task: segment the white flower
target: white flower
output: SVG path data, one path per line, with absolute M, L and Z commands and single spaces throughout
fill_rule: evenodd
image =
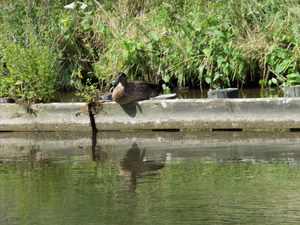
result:
M 86 4 L 79 2 L 74 2 L 68 5 L 64 6 L 64 8 L 74 9 L 76 5 L 75 4 L 75 3 L 79 3 L 83 5 L 79 8 L 84 9 L 88 6 Z

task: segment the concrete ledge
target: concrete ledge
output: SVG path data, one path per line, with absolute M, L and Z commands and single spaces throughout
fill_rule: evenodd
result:
M 263 98 L 251 99 L 187 99 L 144 101 L 123 106 L 113 103 L 106 103 L 100 113 L 95 116 L 96 128 L 103 130 L 145 129 L 182 129 L 186 128 L 203 129 L 231 129 L 248 128 L 253 129 L 296 128 L 300 128 L 300 98 Z
M 87 111 L 80 109 L 85 106 L 85 103 L 61 103 L 39 104 L 32 105 L 29 109 L 23 105 L 5 103 L 0 105 L 0 131 L 91 131 L 90 120 Z
M 94 116 L 97 129 L 102 130 L 154 129 L 239 129 L 244 128 L 257 129 L 300 128 L 300 98 L 263 98 L 249 99 L 194 99 L 154 100 L 142 101 L 123 106 L 113 102 L 102 102 Z M 0 104 L 0 131 L 92 131 L 90 120 L 85 103 L 62 103 L 40 104 L 33 105 L 29 108 L 15 104 L 5 104 Z

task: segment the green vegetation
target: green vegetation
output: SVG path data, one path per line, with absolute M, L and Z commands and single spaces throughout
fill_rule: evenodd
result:
M 55 90 L 69 90 L 74 88 L 74 83 L 86 83 L 87 79 L 102 91 L 119 71 L 125 71 L 131 79 L 142 79 L 157 82 L 162 79 L 166 84 L 163 90 L 176 87 L 194 87 L 208 85 L 213 88 L 219 88 L 231 86 L 259 86 L 264 87 L 273 85 L 284 86 L 300 84 L 299 61 L 299 47 L 300 41 L 299 30 L 300 6 L 298 0 L 259 0 L 249 1 L 217 0 L 211 1 L 197 0 L 155 0 L 99 1 L 95 0 L 71 5 L 72 1 L 66 0 L 53 0 L 6 1 L 0 0 L 0 62 L 2 66 L 0 70 L 0 97 L 6 96 L 27 101 L 50 101 Z M 89 92 L 88 88 L 80 91 Z
M 1 10 L 0 23 L 0 54 L 1 72 L 0 89 L 1 87 L 0 97 L 7 96 L 17 100 L 21 97 L 25 101 L 46 102 L 50 100 L 52 93 L 56 90 L 59 77 L 58 74 L 60 62 L 60 58 L 57 41 L 54 36 L 55 30 L 55 23 L 58 19 L 58 12 L 56 7 L 52 7 L 47 1 L 36 2 L 30 1 L 15 1 L 2 3 L 0 5 Z

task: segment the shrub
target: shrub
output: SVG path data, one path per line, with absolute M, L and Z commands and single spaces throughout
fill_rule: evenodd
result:
M 0 89 L 1 87 L 0 97 L 10 97 L 17 101 L 48 102 L 52 99 L 52 93 L 56 90 L 60 58 L 57 48 L 57 40 L 53 35 L 53 16 L 51 16 L 51 7 L 47 1 L 41 1 L 38 6 L 35 1 L 15 1 L 9 5 L 6 5 L 1 12 L 0 19 L 0 62 L 2 66 L 0 70 Z

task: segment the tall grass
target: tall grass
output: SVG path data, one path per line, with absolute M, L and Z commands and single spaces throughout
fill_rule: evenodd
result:
M 0 80 L 0 97 L 10 97 L 17 101 L 24 101 L 47 102 L 51 100 L 52 94 L 57 86 L 57 76 L 60 64 L 60 51 L 57 47 L 58 40 L 55 36 L 55 21 L 57 18 L 57 7 L 46 0 L 37 2 L 32 0 L 24 1 L 0 1 L 1 12 L 0 17 Z
M 185 1 L 143 1 L 141 5 L 136 1 L 119 2 L 115 1 L 109 7 L 97 8 L 93 20 L 98 27 L 94 41 L 99 44 L 99 60 L 94 64 L 95 75 L 101 79 L 109 80 L 117 71 L 122 70 L 128 73 L 132 79 L 143 79 L 156 81 L 162 78 L 166 83 L 173 79 L 177 80 L 178 86 L 186 86 L 188 81 L 192 81 L 210 84 L 211 87 L 218 88 L 234 85 L 257 85 L 259 81 L 262 86 L 276 84 L 292 85 L 296 83 L 299 78 L 298 56 L 299 48 L 299 1 L 294 0 L 290 1 L 284 0 L 262 1 L 257 0 L 251 1 L 241 0 L 197 1 L 193 0 Z
M 72 81 L 82 79 L 99 83 L 101 88 L 109 83 L 120 70 L 126 72 L 131 80 L 142 79 L 157 82 L 162 79 L 168 86 L 183 87 L 208 85 L 213 88 L 219 88 L 233 86 L 253 86 L 292 85 L 300 83 L 299 66 L 299 32 L 300 6 L 300 0 L 216 0 L 212 1 L 196 0 L 116 0 L 110 1 L 98 0 L 77 2 L 74 8 L 67 7 L 72 1 L 30 0 L 31 4 L 37 8 L 31 8 L 33 17 L 29 20 L 31 32 L 23 26 L 21 18 L 22 10 L 16 13 L 13 22 L 14 30 L 19 36 L 18 42 L 23 45 L 28 41 L 46 44 L 53 50 L 50 44 L 55 43 L 56 52 L 61 53 L 59 59 L 61 63 L 57 79 L 61 81 L 60 89 L 69 89 Z M 9 4 L 5 1 L 0 1 L 0 8 L 7 9 L 15 4 L 26 9 L 26 5 L 23 0 L 17 0 Z M 39 32 L 41 24 L 46 27 L 44 35 L 31 40 L 26 34 Z M 0 55 L 0 62 L 5 63 L 4 57 L 9 49 L 2 44 Z M 5 43 L 4 38 L 13 39 L 9 32 L 3 33 L 0 28 L 0 43 Z M 7 22 L 3 18 L 13 18 L 3 14 L 9 10 L 2 10 L 2 27 Z M 7 76 L 7 71 L 2 69 L 0 76 Z M 47 37 L 48 42 L 42 42 L 40 37 Z M 17 51 L 10 54 L 16 55 Z

